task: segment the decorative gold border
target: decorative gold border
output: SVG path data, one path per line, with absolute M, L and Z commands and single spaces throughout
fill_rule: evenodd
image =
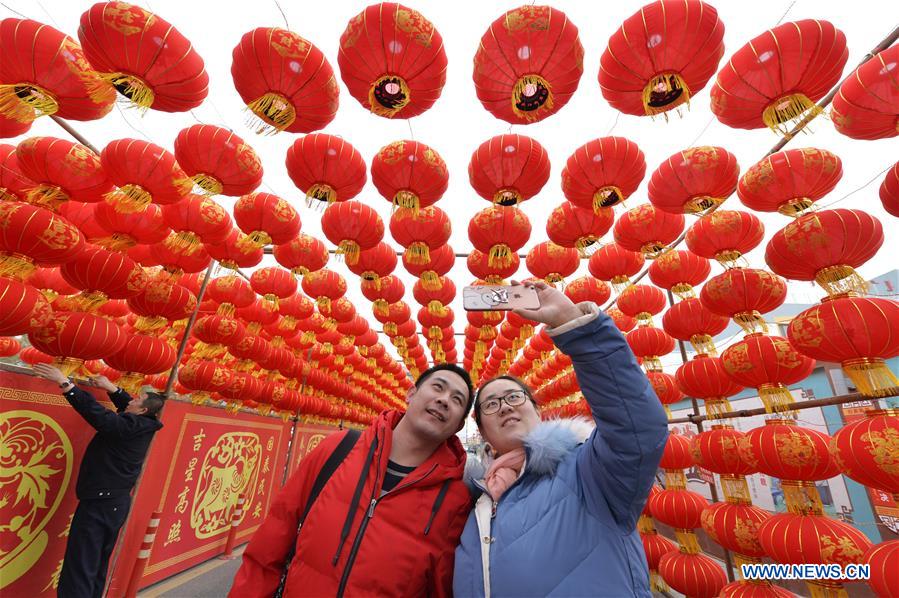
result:
M 2 386 L 0 389 L 0 400 L 18 401 L 25 403 L 67 407 L 71 407 L 70 403 L 60 394 L 54 394 L 35 391 L 30 391 L 9 387 Z M 97 399 L 98 403 L 109 409 L 115 410 L 115 406 L 110 401 Z

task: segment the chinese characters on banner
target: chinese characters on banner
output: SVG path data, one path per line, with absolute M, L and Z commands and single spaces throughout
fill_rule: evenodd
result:
M 307 455 L 318 446 L 321 441 L 329 434 L 339 431 L 338 428 L 300 422 L 296 427 L 290 460 L 289 474 L 292 474 Z

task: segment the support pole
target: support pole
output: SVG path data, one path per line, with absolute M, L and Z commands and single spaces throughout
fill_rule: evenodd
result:
M 197 298 L 197 305 L 194 311 L 191 315 L 185 328 L 183 337 L 180 343 L 176 359 L 170 372 L 164 392 L 166 399 L 170 396 L 174 383 L 176 379 L 180 363 L 188 343 L 191 331 L 196 321 L 205 292 L 207 285 L 211 278 L 212 271 L 216 264 L 213 259 L 206 271 L 205 276 L 201 284 Z
M 225 546 L 224 553 L 218 558 L 222 560 L 231 560 L 237 557 L 233 553 L 234 547 L 236 540 L 237 530 L 243 519 L 243 513 L 245 501 L 245 497 L 242 493 L 238 498 L 234 512 L 232 513 L 231 524 Z
M 144 539 L 142 543 L 131 573 L 125 593 L 125 598 L 135 598 L 139 589 L 139 585 L 148 562 L 155 539 L 161 516 L 161 511 L 154 511 L 152 514 L 146 530 Z

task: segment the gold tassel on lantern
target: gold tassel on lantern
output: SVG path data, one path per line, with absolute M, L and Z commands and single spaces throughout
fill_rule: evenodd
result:
M 816 272 L 815 277 L 815 281 L 831 296 L 849 293 L 867 294 L 869 285 L 853 268 L 847 265 L 837 265 L 828 267 Z
M 175 253 L 189 256 L 195 253 L 202 245 L 202 240 L 195 232 L 187 230 L 170 233 L 163 242 L 166 247 Z
M 599 214 L 602 209 L 614 206 L 623 201 L 623 192 L 616 186 L 611 185 L 600 188 L 593 194 L 593 210 L 595 214 Z
M 723 203 L 724 199 L 710 196 L 697 196 L 692 198 L 683 205 L 684 213 L 698 215 L 703 215 L 713 208 Z
M 427 305 L 428 313 L 435 316 L 442 317 L 446 316 L 447 313 L 446 308 L 441 302 L 436 300 L 431 300 Z
M 372 113 L 387 118 L 392 118 L 410 102 L 410 90 L 405 80 L 395 75 L 384 75 L 372 83 L 369 88 L 368 97 L 369 107 Z M 377 96 L 386 94 L 383 102 Z
M 848 593 L 841 583 L 832 581 L 822 580 L 816 581 L 807 581 L 806 584 L 812 598 L 848 598 Z
M 359 262 L 360 247 L 357 242 L 350 240 L 342 240 L 335 252 L 335 255 L 343 255 L 347 265 L 355 265 Z
M 782 486 L 786 506 L 789 513 L 800 515 L 822 515 L 825 511 L 815 482 L 788 480 L 782 480 Z
M 540 118 L 541 111 L 552 111 L 554 104 L 552 86 L 546 79 L 536 74 L 529 74 L 519 78 L 513 87 L 511 99 L 512 112 L 518 117 L 532 122 Z M 528 109 L 522 109 L 525 105 Z M 533 103 L 534 107 L 530 108 Z
M 17 281 L 24 281 L 36 268 L 30 257 L 19 254 L 0 255 L 0 277 L 11 278 Z
M 872 397 L 885 397 L 895 395 L 899 389 L 899 381 L 883 360 L 878 358 L 860 358 L 843 362 L 841 366 L 846 375 L 851 379 L 860 393 L 865 396 Z
M 143 80 L 133 75 L 122 73 L 101 73 L 100 76 L 114 86 L 118 92 L 127 97 L 142 113 L 151 107 L 155 99 L 155 95 L 151 87 Z
M 684 471 L 679 469 L 665 469 L 666 489 L 678 489 L 682 490 L 686 488 L 686 477 Z
M 793 397 L 789 389 L 779 383 L 772 383 L 768 384 L 764 384 L 758 388 L 759 396 L 763 403 L 767 413 L 790 412 L 790 407 L 794 401 Z
M 27 190 L 26 197 L 26 202 L 32 205 L 49 209 L 56 213 L 63 202 L 70 200 L 68 194 L 58 186 L 41 183 Z
M 425 242 L 417 241 L 409 245 L 409 247 L 404 251 L 404 256 L 409 263 L 418 265 L 430 263 L 430 258 L 429 247 Z
M 702 355 L 717 356 L 717 349 L 711 336 L 707 334 L 697 334 L 690 337 L 690 342 L 698 355 Z
M 417 194 L 409 190 L 400 190 L 394 195 L 393 202 L 394 206 L 410 210 L 413 216 L 417 216 L 420 209 L 420 199 Z
M 719 477 L 726 502 L 737 504 L 751 504 L 751 497 L 749 491 L 748 484 L 745 476 L 739 475 L 724 474 Z
M 58 112 L 59 106 L 55 96 L 48 91 L 33 84 L 2 84 L 0 88 L 0 113 L 7 118 L 22 123 L 28 123 L 43 115 L 51 115 Z
M 243 251 L 247 252 L 261 248 L 266 246 L 272 244 L 272 240 L 268 233 L 264 231 L 254 231 L 249 234 L 241 238 L 236 244 L 237 248 Z
M 512 250 L 508 245 L 502 243 L 491 246 L 488 255 L 488 265 L 491 267 L 504 268 L 509 266 L 512 261 Z
M 699 554 L 701 550 L 697 537 L 692 530 L 684 529 L 675 529 L 675 534 L 680 547 L 680 552 L 686 554 Z
M 247 123 L 249 127 L 255 129 L 257 134 L 273 135 L 289 127 L 296 120 L 296 112 L 294 106 L 283 96 L 277 93 L 269 92 L 247 104 L 247 107 L 255 117 L 249 117 Z
M 135 184 L 128 184 L 110 192 L 104 195 L 105 202 L 112 206 L 116 212 L 128 214 L 144 212 L 152 200 L 152 196 L 149 192 L 139 185 Z
M 690 97 L 690 90 L 682 76 L 678 73 L 659 73 L 648 81 L 642 92 L 642 104 L 646 115 L 651 116 L 663 114 L 667 121 L 667 111 L 678 106 L 689 103 Z
M 762 120 L 772 131 L 785 135 L 790 131 L 787 123 L 801 118 L 807 114 L 817 116 L 823 113 L 823 109 L 818 106 L 802 93 L 794 93 L 772 101 L 763 111 Z
M 197 173 L 191 177 L 191 181 L 202 195 L 213 196 L 221 194 L 223 190 L 223 183 L 212 175 L 204 173 Z

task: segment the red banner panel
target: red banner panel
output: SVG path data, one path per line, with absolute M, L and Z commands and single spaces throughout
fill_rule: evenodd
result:
M 30 375 L 0 371 L 0 498 L 0 596 L 55 597 L 71 519 L 76 506 L 75 483 L 84 451 L 95 432 L 74 410 L 60 393 L 56 385 Z M 113 407 L 104 392 L 86 388 L 97 396 L 106 407 Z
M 303 458 L 308 454 L 329 434 L 339 431 L 339 429 L 335 427 L 298 422 L 294 434 L 294 439 L 291 451 L 289 473 L 292 474 L 299 465 Z

